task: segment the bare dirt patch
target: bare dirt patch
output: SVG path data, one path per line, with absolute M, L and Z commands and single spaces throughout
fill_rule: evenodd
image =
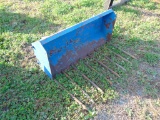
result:
M 123 87 L 120 87 L 122 86 L 117 87 L 117 91 L 118 91 L 120 95 L 118 99 L 112 102 L 106 104 L 102 104 L 97 107 L 98 112 L 99 111 L 97 116 L 93 119 L 98 120 L 104 120 L 108 119 L 113 120 L 118 120 L 122 119 L 126 120 L 135 119 L 135 120 L 140 119 L 151 119 L 149 118 L 156 120 L 160 119 L 160 99 L 159 101 L 160 95 L 160 68 L 159 64 L 156 66 L 152 66 L 145 62 L 141 62 L 139 66 L 138 71 L 132 70 L 132 76 L 128 77 L 127 82 L 127 87 L 124 89 L 118 89 Z M 147 85 L 148 85 L 154 89 L 151 89 L 152 92 L 157 95 L 156 97 L 151 97 L 153 96 L 149 95 L 146 93 Z M 154 92 L 154 90 L 159 90 L 155 93 Z M 142 84 L 138 83 L 140 82 L 144 83 Z M 126 92 L 126 94 L 123 93 Z

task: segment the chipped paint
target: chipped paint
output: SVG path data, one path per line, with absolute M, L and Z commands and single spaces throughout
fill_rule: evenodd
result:
M 110 23 L 108 23 L 106 24 L 105 25 L 108 30 L 110 27 Z
M 106 41 L 105 39 L 101 38 L 100 40 L 91 42 L 85 45 L 84 45 L 80 48 L 76 48 L 76 52 L 75 50 L 74 53 L 71 51 L 67 51 L 65 55 L 63 55 L 56 66 L 54 66 L 51 64 L 50 63 L 52 74 L 53 72 L 53 77 L 58 73 L 59 73 L 64 70 L 68 68 L 71 64 L 75 63 L 80 59 L 82 59 L 86 57 L 87 55 L 88 54 L 94 51 L 94 49 L 98 48 L 99 47 L 105 43 Z M 71 58 L 75 59 L 73 60 L 69 59 Z M 91 47 L 88 47 L 89 46 Z

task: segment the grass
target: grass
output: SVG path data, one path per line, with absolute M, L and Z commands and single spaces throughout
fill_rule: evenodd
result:
M 7 0 L 9 1 L 1 0 L 0 5 L 0 77 L 0 117 L 2 120 L 11 119 L 79 119 L 85 119 L 100 118 L 109 119 L 109 116 L 116 119 L 117 116 L 116 112 L 123 111 L 120 115 L 128 119 L 159 119 L 160 105 L 159 73 L 160 63 L 160 40 L 159 42 L 160 34 L 160 20 L 158 16 L 160 15 L 160 4 L 157 4 L 149 0 L 131 0 L 128 4 L 114 9 L 117 15 L 117 19 L 111 43 L 116 45 L 120 48 L 125 50 L 131 53 L 137 57 L 137 60 L 135 60 L 109 44 L 109 43 L 101 47 L 93 54 L 93 58 L 99 60 L 119 74 L 121 78 L 118 78 L 105 68 L 94 62 L 92 58 L 87 58 L 83 60 L 80 60 L 76 67 L 91 80 L 99 86 L 104 91 L 104 95 L 100 92 L 89 82 L 82 77 L 80 73 L 71 68 L 65 72 L 73 79 L 77 86 L 62 74 L 58 75 L 56 78 L 65 88 L 82 102 L 91 110 L 85 111 L 72 99 L 68 93 L 57 85 L 54 81 L 49 79 L 39 68 L 35 59 L 28 61 L 27 58 L 32 55 L 30 48 L 30 44 L 44 36 L 47 36 L 84 20 L 103 11 L 103 0 L 75 0 L 77 1 L 49 0 L 44 1 L 40 0 Z M 106 61 L 105 56 L 109 56 L 112 60 L 125 68 L 126 72 L 111 62 Z M 132 64 L 129 63 L 115 56 L 112 51 L 113 51 L 129 60 Z M 94 100 L 96 104 L 92 105 L 90 100 L 85 96 L 81 90 L 81 88 Z M 106 113 L 107 118 L 100 114 L 102 110 L 101 105 L 104 110 L 109 109 Z M 98 73 L 88 68 L 84 63 L 90 64 Z M 106 76 L 112 82 L 112 86 L 106 79 Z M 123 99 L 127 97 L 126 101 L 132 101 L 130 102 L 124 102 Z M 119 107 L 114 106 L 115 104 Z
M 160 60 L 159 55 L 152 53 L 148 52 L 144 54 L 144 58 L 148 63 L 152 64 L 156 63 L 155 64 L 159 61 L 159 58 Z

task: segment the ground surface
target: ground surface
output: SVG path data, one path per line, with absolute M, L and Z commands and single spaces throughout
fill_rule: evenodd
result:
M 104 91 L 104 95 L 99 91 L 78 72 L 71 68 L 65 72 L 72 78 L 75 83 L 71 82 L 64 74 L 58 75 L 56 78 L 64 87 L 90 109 L 89 112 L 84 110 L 72 99 L 68 93 L 57 85 L 54 81 L 49 79 L 39 68 L 35 59 L 29 60 L 27 59 L 33 54 L 30 47 L 30 44 L 44 36 L 52 34 L 67 27 L 86 19 L 103 11 L 103 0 L 65 0 L 46 0 L 45 2 L 41 0 L 0 0 L 0 118 L 5 120 L 8 119 L 87 119 L 99 119 L 103 120 L 110 119 L 116 120 L 123 119 L 141 119 L 156 120 L 160 119 L 160 21 L 160 4 L 147 0 L 131 0 L 128 4 L 114 9 L 117 15 L 117 19 L 113 35 L 112 41 L 98 49 L 92 56 L 93 58 L 87 58 L 79 62 L 76 67 L 91 80 L 99 86 Z M 94 58 L 99 60 L 119 74 L 119 78 L 117 77 L 108 70 L 94 62 Z M 113 44 L 135 56 L 137 60 L 134 59 L 110 45 Z M 105 56 L 107 56 L 115 62 L 122 66 L 126 71 L 106 60 Z M 131 63 L 125 61 L 117 57 L 113 52 L 113 51 L 129 60 Z M 98 73 L 88 68 L 84 63 L 87 63 L 93 67 Z M 88 99 L 81 89 L 82 89 L 91 97 Z M 91 99 L 93 99 L 96 104 L 92 104 Z M 106 75 L 108 80 L 106 81 Z

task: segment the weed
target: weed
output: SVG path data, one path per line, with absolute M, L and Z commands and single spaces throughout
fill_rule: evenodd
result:
M 127 108 L 126 107 L 126 111 L 129 117 L 131 117 L 133 113 L 132 110 L 133 109 Z
M 147 62 L 151 64 L 155 64 L 160 60 L 159 55 L 152 53 L 147 52 L 145 53 L 144 54 L 144 58 Z

